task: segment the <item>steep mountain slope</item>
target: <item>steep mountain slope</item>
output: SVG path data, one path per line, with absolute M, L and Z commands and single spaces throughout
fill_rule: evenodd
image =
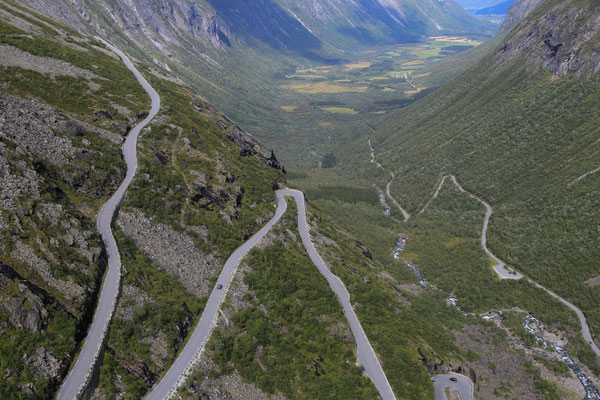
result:
M 546 0 L 507 36 L 493 52 L 447 87 L 382 121 L 377 134 L 375 145 L 382 155 L 383 164 L 396 172 L 392 192 L 411 213 L 420 211 L 444 174 L 455 174 L 467 189 L 490 202 L 495 210 L 491 220 L 487 243 L 497 255 L 519 270 L 579 306 L 588 317 L 595 340 L 600 339 L 600 288 L 596 283 L 600 272 L 597 222 L 599 208 L 600 150 L 599 133 L 600 65 L 598 44 L 600 7 L 597 3 L 583 0 L 559 1 Z M 491 268 L 485 268 L 480 278 L 465 286 L 459 274 L 452 278 L 445 274 L 443 280 L 446 289 L 455 291 L 465 297 L 477 296 L 474 306 L 485 308 L 500 300 L 507 306 L 528 307 L 493 282 Z M 570 349 L 599 374 L 600 361 L 585 347 L 578 333 L 569 335 Z M 482 285 L 480 279 L 489 279 L 488 284 Z M 430 273 L 441 274 L 434 269 L 432 263 Z M 445 253 L 439 249 L 439 258 Z
M 125 167 L 119 149 L 131 125 L 142 119 L 149 104 L 148 97 L 122 62 L 100 43 L 10 2 L 0 4 L 0 140 L 1 188 L 0 215 L 2 237 L 0 251 L 0 397 L 5 398 L 49 398 L 66 373 L 87 328 L 107 261 L 95 224 L 96 212 L 122 181 Z M 149 378 L 166 368 L 202 307 L 202 296 L 213 274 L 218 273 L 221 260 L 272 212 L 273 190 L 284 178 L 281 167 L 271 152 L 188 89 L 146 66 L 141 68 L 165 101 L 159 115 L 140 140 L 139 171 L 118 221 L 125 234 L 118 234 L 126 270 L 121 301 L 127 304 L 125 314 L 117 314 L 109 341 L 107 364 L 116 353 L 117 365 Z M 151 344 L 162 349 L 144 368 L 139 367 Z M 138 245 L 140 224 L 155 234 Z M 153 320 L 149 328 L 130 326 L 132 318 Z M 167 260 L 172 258 L 171 248 L 176 248 L 179 264 L 175 269 Z M 137 335 L 119 336 L 124 330 L 141 329 Z M 143 304 L 153 312 L 145 314 Z M 167 218 L 164 209 L 172 211 Z
M 0 162 L 2 166 L 0 177 L 0 208 L 2 236 L 0 247 L 0 354 L 2 365 L 1 398 L 15 398 L 16 394 L 44 397 L 56 387 L 67 370 L 88 323 L 106 262 L 103 246 L 95 227 L 95 214 L 99 206 L 117 187 L 124 175 L 124 164 L 118 149 L 132 124 L 139 120 L 148 105 L 148 98 L 132 79 L 130 73 L 92 40 L 85 39 L 69 29 L 3 3 L 0 7 Z
M 156 65 L 164 72 L 178 76 L 243 127 L 265 142 L 283 149 L 279 153 L 289 164 L 297 153 L 309 153 L 305 146 L 288 147 L 280 139 L 298 134 L 312 138 L 320 136 L 302 121 L 290 122 L 288 113 L 280 108 L 285 94 L 278 81 L 305 65 L 323 65 L 340 64 L 357 56 L 357 51 L 371 50 L 375 47 L 408 41 L 419 41 L 428 36 L 465 34 L 476 38 L 489 37 L 496 28 L 470 16 L 453 2 L 403 0 L 390 2 L 381 0 L 353 1 L 324 0 L 312 1 L 263 0 L 259 1 L 211 1 L 203 0 L 166 2 L 162 0 L 142 1 L 26 0 L 32 5 L 67 24 L 106 37 L 130 54 Z
M 235 0 L 198 0 L 191 2 L 178 1 L 169 3 L 158 0 L 147 2 L 92 2 L 84 0 L 69 2 L 63 0 L 50 3 L 44 0 L 26 0 L 30 4 L 35 6 L 67 24 L 84 28 L 92 25 L 106 29 L 105 22 L 117 22 L 131 39 L 137 35 L 138 42 L 143 34 L 149 43 L 157 47 L 178 45 L 178 36 L 202 38 L 214 46 L 229 46 L 234 41 L 257 46 L 256 42 L 273 48 L 296 51 L 305 56 L 315 55 L 321 47 L 333 46 L 342 49 L 351 49 L 359 45 L 399 43 L 418 40 L 422 36 L 432 34 L 480 34 L 491 33 L 492 26 L 473 18 L 452 0 L 403 1 L 375 0 L 361 1 L 313 0 L 309 1 L 265 0 L 250 2 Z M 110 15 L 110 20 L 102 21 L 105 15 Z

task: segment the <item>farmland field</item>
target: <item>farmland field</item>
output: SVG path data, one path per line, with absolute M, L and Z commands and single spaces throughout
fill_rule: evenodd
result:
M 481 43 L 464 37 L 439 36 L 429 38 L 426 42 L 400 45 L 363 51 L 352 54 L 356 59 L 348 62 L 330 65 L 303 65 L 285 75 L 277 81 L 285 104 L 279 107 L 289 114 L 294 114 L 308 123 L 323 127 L 322 118 L 327 118 L 327 114 L 343 114 L 350 119 L 353 115 L 382 114 L 398 108 L 410 102 L 411 98 L 429 87 L 425 85 L 415 85 L 411 78 L 423 78 L 429 76 L 432 72 L 421 72 L 430 64 L 478 45 Z

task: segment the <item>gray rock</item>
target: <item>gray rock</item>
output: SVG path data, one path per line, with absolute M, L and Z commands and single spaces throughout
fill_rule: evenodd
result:
M 60 130 L 68 135 L 73 136 L 82 136 L 85 130 L 84 130 L 83 126 L 76 121 L 70 120 L 66 120 L 68 121 L 60 121 L 58 125 Z
M 120 211 L 117 222 L 125 234 L 134 239 L 137 247 L 153 261 L 153 263 L 178 281 L 189 291 L 199 297 L 207 296 L 211 292 L 210 280 L 221 271 L 221 263 L 214 255 L 202 253 L 196 246 L 192 238 L 184 233 L 177 232 L 165 225 L 155 223 L 138 210 Z
M 500 65 L 519 60 L 524 60 L 530 65 L 546 68 L 558 77 L 564 77 L 571 73 L 576 77 L 584 77 L 591 76 L 600 72 L 600 43 L 598 39 L 600 35 L 600 15 L 591 9 L 592 3 L 578 3 L 574 5 L 570 2 L 559 2 L 545 13 L 533 19 L 527 18 L 512 31 L 502 47 L 497 51 L 495 57 L 496 63 Z
M 509 30 L 521 21 L 539 5 L 544 0 L 517 0 L 509 9 L 501 29 L 501 33 Z
M 48 317 L 48 313 L 44 306 L 42 299 L 32 292 L 23 284 L 18 284 L 19 296 L 6 296 L 0 295 L 0 308 L 7 312 L 11 324 L 18 329 L 25 329 L 30 332 L 40 332 L 46 325 Z M 0 288 L 6 288 L 9 280 L 0 276 Z
M 66 369 L 66 364 L 62 361 L 54 356 L 50 351 L 41 346 L 36 348 L 35 354 L 23 356 L 22 360 L 24 363 L 34 366 L 35 376 L 43 376 L 52 380 L 54 380 L 61 376 L 63 371 Z

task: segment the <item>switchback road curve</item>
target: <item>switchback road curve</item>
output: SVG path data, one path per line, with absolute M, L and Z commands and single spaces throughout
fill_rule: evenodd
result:
M 283 189 L 276 192 L 277 209 L 275 215 L 259 232 L 254 235 L 234 252 L 227 261 L 214 287 L 198 324 L 187 343 L 171 367 L 147 397 L 147 400 L 161 400 L 169 398 L 184 381 L 204 347 L 212 332 L 220 307 L 226 296 L 227 291 L 240 262 L 244 257 L 269 231 L 276 224 L 287 209 L 286 195 L 295 198 L 297 206 L 298 227 L 302 241 L 311 259 L 326 279 L 342 304 L 344 313 L 348 321 L 357 344 L 357 360 L 365 369 L 365 373 L 373 382 L 384 400 L 395 400 L 395 396 L 376 355 L 352 307 L 349 294 L 341 280 L 328 269 L 312 243 L 307 222 L 304 195 L 299 190 Z M 222 285 L 222 289 L 218 289 L 218 285 Z

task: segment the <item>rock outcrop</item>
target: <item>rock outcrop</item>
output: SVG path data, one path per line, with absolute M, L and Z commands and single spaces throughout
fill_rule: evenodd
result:
M 507 13 L 503 24 L 501 28 L 501 32 L 507 31 L 514 27 L 515 25 L 527 17 L 543 0 L 518 0 L 510 7 Z
M 588 77 L 600 73 L 600 14 L 598 10 L 598 4 L 582 1 L 560 2 L 547 0 L 540 6 L 544 9 L 536 12 L 536 18 L 527 18 L 512 32 L 496 55 L 497 62 L 501 64 L 523 57 L 529 64 L 546 68 L 559 77 L 563 77 L 571 74 L 577 77 Z
M 221 269 L 221 264 L 213 254 L 203 254 L 196 246 L 193 239 L 185 234 L 178 232 L 163 224 L 155 223 L 138 210 L 120 211 L 117 223 L 126 235 L 134 240 L 138 248 L 152 260 L 154 264 L 178 281 L 190 292 L 201 298 L 207 296 L 212 289 L 211 278 L 217 276 Z

